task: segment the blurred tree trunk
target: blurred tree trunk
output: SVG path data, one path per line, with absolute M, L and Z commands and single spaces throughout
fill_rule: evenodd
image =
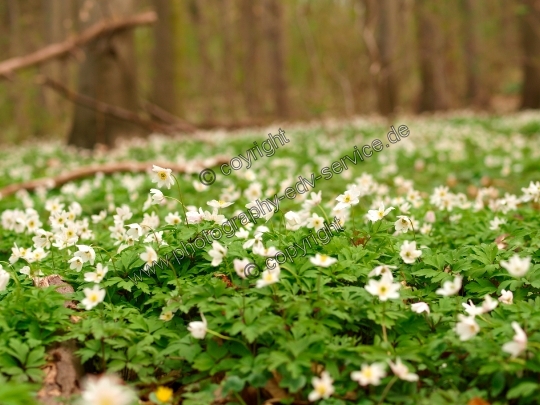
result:
M 421 83 L 421 89 L 418 106 L 418 112 L 441 110 L 448 109 L 448 99 L 445 86 L 443 56 L 441 49 L 441 34 L 438 27 L 432 3 L 426 0 L 416 0 L 415 4 L 417 21 L 417 32 L 419 63 Z
M 466 92 L 465 97 L 468 102 L 477 105 L 480 103 L 479 65 L 478 61 L 477 42 L 477 37 L 475 27 L 476 22 L 475 19 L 474 0 L 462 0 L 463 21 L 464 37 L 465 45 L 464 49 L 466 70 Z
M 174 44 L 175 38 L 175 19 L 174 4 L 169 0 L 153 0 L 153 5 L 158 17 L 158 21 L 154 26 L 154 36 L 153 81 L 152 102 L 167 111 L 173 114 L 177 114 L 177 101 L 175 89 L 176 77 L 176 67 L 175 48 Z
M 133 111 L 137 111 L 137 87 L 133 35 L 132 30 L 126 30 L 110 36 L 103 36 L 98 38 L 84 47 L 85 58 L 79 69 L 79 77 L 78 92 L 106 103 Z M 92 148 L 98 143 L 110 146 L 114 145 L 115 140 L 120 137 L 137 136 L 142 134 L 141 129 L 135 125 L 104 114 L 77 104 L 69 137 L 69 144 L 86 148 Z M 95 0 L 90 2 L 79 0 L 81 22 L 80 27 L 84 29 L 103 18 L 109 18 L 126 16 L 131 14 L 133 10 L 133 0 Z
M 25 107 L 26 103 L 31 103 L 27 97 L 28 93 L 24 91 L 24 84 L 20 77 L 16 77 L 9 89 L 9 97 L 13 107 L 15 120 L 18 131 L 16 131 L 26 137 L 31 131 L 31 121 L 25 113 Z M 20 8 L 21 4 L 16 0 L 8 0 L 7 5 L 8 10 L 9 32 L 9 52 L 11 57 L 23 55 L 25 51 L 21 33 L 21 12 Z
M 382 115 L 389 116 L 393 114 L 397 105 L 398 97 L 398 83 L 396 78 L 395 65 L 395 57 L 396 51 L 395 46 L 397 39 L 397 21 L 399 2 L 398 0 L 365 0 L 365 6 L 366 12 L 364 36 L 371 63 L 370 71 L 375 78 L 377 97 L 377 109 Z
M 215 114 L 214 96 L 215 94 L 215 70 L 212 61 L 210 50 L 212 30 L 213 29 L 209 14 L 212 9 L 211 5 L 208 0 L 192 0 L 190 4 L 191 14 L 194 25 L 197 38 L 197 47 L 200 57 L 200 65 L 198 77 L 198 88 L 200 92 L 201 108 L 202 108 L 205 121 L 212 119 Z
M 274 111 L 279 118 L 287 118 L 289 115 L 288 90 L 286 75 L 286 51 L 284 39 L 282 32 L 284 30 L 283 17 L 283 10 L 281 0 L 266 0 L 265 4 L 267 17 L 266 30 L 266 36 L 271 64 L 270 73 L 270 82 L 274 107 Z
M 540 108 L 540 0 L 522 0 L 522 2 L 527 8 L 520 17 L 521 39 L 523 54 L 523 75 L 521 109 Z
M 67 30 L 66 23 L 71 16 L 71 2 L 67 2 L 63 0 L 42 0 L 43 8 L 45 15 L 45 36 L 47 43 L 59 43 L 65 39 Z M 70 79 L 64 59 L 60 60 L 52 60 L 47 64 L 43 66 L 43 70 L 46 75 L 56 81 L 65 82 Z M 55 115 L 59 118 L 58 114 L 60 109 L 61 100 L 61 96 L 53 92 L 48 91 L 44 91 L 43 95 L 45 102 L 45 107 L 51 114 Z
M 220 23 L 220 36 L 222 40 L 221 57 L 222 65 L 220 75 L 221 89 L 221 104 L 223 109 L 227 116 L 231 117 L 233 121 L 237 119 L 236 96 L 235 92 L 236 86 L 236 66 L 235 62 L 237 55 L 234 36 L 235 16 L 236 7 L 233 0 L 217 0 L 220 14 L 221 14 Z
M 255 10 L 257 4 L 251 0 L 241 0 L 240 36 L 244 41 L 243 74 L 244 102 L 248 115 L 253 118 L 259 115 L 261 108 L 261 98 L 258 91 L 258 85 L 260 77 L 259 70 L 259 52 L 258 47 L 260 36 L 259 29 L 260 23 L 260 19 Z

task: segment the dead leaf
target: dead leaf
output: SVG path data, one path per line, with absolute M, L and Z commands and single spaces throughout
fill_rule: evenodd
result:
M 82 375 L 82 367 L 78 358 L 75 357 L 74 353 L 77 348 L 75 341 L 62 342 L 62 343 L 48 352 L 48 363 L 44 366 L 45 378 L 42 387 L 38 393 L 38 397 L 43 405 L 56 405 L 61 403 L 57 400 L 61 397 L 67 398 L 80 392 L 79 382 Z
M 467 405 L 490 405 L 490 403 L 486 401 L 481 398 L 477 397 L 475 397 L 470 400 Z

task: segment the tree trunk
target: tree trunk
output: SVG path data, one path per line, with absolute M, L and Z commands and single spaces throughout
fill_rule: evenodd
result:
M 421 84 L 421 89 L 418 106 L 418 112 L 441 110 L 447 109 L 448 105 L 444 75 L 444 71 L 443 56 L 441 50 L 441 34 L 437 27 L 436 16 L 433 10 L 431 9 L 432 5 L 425 0 L 416 0 L 416 4 L 418 49 Z
M 219 28 L 222 41 L 221 56 L 222 65 L 220 72 L 221 99 L 220 104 L 225 112 L 233 121 L 237 121 L 238 107 L 237 109 L 236 78 L 236 72 L 237 48 L 235 38 L 236 12 L 235 2 L 232 0 L 218 0 L 219 11 L 221 15 Z
M 170 0 L 153 0 L 154 8 L 158 16 L 158 20 L 154 27 L 154 52 L 153 65 L 154 69 L 153 76 L 153 88 L 152 99 L 153 103 L 165 110 L 173 114 L 177 114 L 177 102 L 175 89 L 176 77 L 176 69 L 174 23 L 175 16 L 174 5 Z
M 284 30 L 282 5 L 280 0 L 266 0 L 267 22 L 267 29 L 266 36 L 271 64 L 270 75 L 270 81 L 274 106 L 274 111 L 280 119 L 289 117 L 288 89 L 286 77 L 286 52 L 284 38 L 282 31 Z
M 364 37 L 371 62 L 371 66 L 370 70 L 375 79 L 377 98 L 377 109 L 382 115 L 389 116 L 393 114 L 397 105 L 398 97 L 398 83 L 396 79 L 395 66 L 395 44 L 397 40 L 397 14 L 399 3 L 397 0 L 365 0 L 366 13 Z
M 475 26 L 474 9 L 474 5 L 473 0 L 462 0 L 462 10 L 464 18 L 463 22 L 465 46 L 464 48 L 466 72 L 466 92 L 465 97 L 468 102 L 476 106 L 479 102 L 479 65 L 478 61 L 477 42 L 477 38 Z
M 66 21 L 69 17 L 69 7 L 71 3 L 60 0 L 43 0 L 43 6 L 45 13 L 45 37 L 48 43 L 58 43 L 64 40 L 66 36 Z M 52 60 L 47 65 L 42 68 L 46 75 L 56 81 L 64 82 L 69 76 L 64 60 Z M 62 101 L 59 95 L 50 92 L 44 92 L 45 108 L 58 118 L 59 107 Z
M 198 81 L 198 87 L 201 97 L 200 96 L 203 117 L 205 122 L 216 115 L 215 100 L 215 87 L 216 89 L 215 70 L 210 50 L 212 42 L 212 23 L 210 17 L 212 7 L 209 0 L 191 0 L 190 6 L 191 10 L 191 15 L 195 30 L 197 41 L 197 50 L 200 56 L 199 70 L 196 76 Z
M 521 40 L 523 52 L 523 76 L 521 109 L 535 109 L 540 108 L 540 0 L 521 0 L 528 10 L 520 18 L 521 34 Z
M 260 19 L 254 8 L 258 5 L 251 0 L 241 0 L 240 36 L 244 41 L 243 74 L 243 85 L 245 106 L 249 117 L 254 118 L 259 115 L 261 108 L 261 98 L 258 91 L 258 87 L 260 77 L 259 66 L 259 51 L 258 46 L 260 37 L 259 32 Z
M 84 47 L 85 58 L 80 67 L 78 89 L 79 93 L 115 106 L 121 107 L 133 111 L 137 111 L 137 87 L 133 35 L 132 30 L 126 30 L 110 36 L 103 36 L 98 38 Z M 97 143 L 112 146 L 119 137 L 137 136 L 142 135 L 141 129 L 135 125 L 104 114 L 100 112 L 77 104 L 69 139 L 69 144 L 85 148 L 93 148 Z M 103 18 L 111 18 L 131 15 L 134 3 L 130 0 L 111 0 L 107 2 L 97 0 L 91 3 L 80 1 L 82 21 L 81 26 L 82 30 Z
M 9 0 L 7 3 L 7 10 L 9 29 L 9 52 L 11 57 L 12 57 L 25 52 L 21 49 L 22 44 L 19 25 L 20 23 L 20 12 L 19 8 L 20 4 L 15 0 Z M 9 89 L 9 98 L 12 103 L 14 112 L 15 121 L 20 132 L 24 133 L 28 131 L 27 125 L 28 123 L 23 114 L 23 108 L 21 87 L 18 80 Z

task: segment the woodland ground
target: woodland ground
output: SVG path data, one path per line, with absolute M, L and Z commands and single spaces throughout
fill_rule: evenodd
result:
M 197 404 L 304 404 L 312 400 L 324 404 L 536 404 L 540 395 L 540 113 L 532 112 L 500 117 L 467 115 L 437 118 L 400 118 L 394 126 L 406 125 L 411 133 L 394 144 L 387 141 L 387 123 L 365 120 L 282 127 L 289 142 L 276 149 L 273 156 L 258 156 L 250 168 L 223 174 L 219 166 L 267 139 L 267 133 L 278 134 L 278 127 L 246 131 L 239 134 L 209 133 L 194 140 L 153 136 L 147 141 L 133 140 L 108 153 L 77 152 L 55 143 L 38 143 L 0 151 L 0 186 L 71 172 L 84 165 L 131 161 L 148 162 L 148 173 L 98 174 L 62 185 L 4 196 L 0 201 L 0 405 L 22 405 L 66 395 L 65 404 L 80 401 L 82 385 L 86 404 L 111 404 L 98 395 L 114 395 L 116 405 L 129 405 L 132 392 L 144 403 Z M 222 222 L 249 210 L 250 202 L 278 197 L 280 210 L 251 224 L 237 218 L 241 228 L 176 260 L 171 252 L 221 226 Z M 279 199 L 299 182 L 298 175 L 311 181 L 311 174 L 323 176 L 306 193 Z M 337 218 L 343 229 L 323 243 L 319 229 Z M 271 271 L 264 267 L 280 249 L 291 258 Z M 216 182 L 204 188 L 198 173 L 208 166 L 216 173 Z M 107 379 L 84 385 L 89 375 L 117 375 L 118 381 Z M 161 170 L 151 171 L 153 163 L 174 168 L 157 181 Z M 72 349 L 82 366 L 77 373 L 67 353 Z M 369 147 L 377 138 L 382 150 L 367 158 Z M 66 283 L 56 292 L 52 274 L 60 275 Z M 244 274 L 248 262 L 258 266 L 260 273 Z M 354 159 L 356 145 L 365 160 Z M 188 174 L 176 171 L 185 164 Z M 220 165 L 209 158 L 220 156 Z

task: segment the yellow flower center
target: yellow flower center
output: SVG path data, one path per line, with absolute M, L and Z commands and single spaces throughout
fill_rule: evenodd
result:
M 89 296 L 89 300 L 92 302 L 98 302 L 99 298 L 97 294 L 95 293 L 94 293 Z
M 167 176 L 165 172 L 161 172 L 160 171 L 159 176 L 162 180 L 165 180 Z
M 318 385 L 316 388 L 316 392 L 321 396 L 324 396 L 326 393 L 326 387 L 322 385 Z
M 171 399 L 173 394 L 173 390 L 167 387 L 159 386 L 161 387 L 158 387 L 155 393 L 157 399 L 161 402 L 169 402 Z
M 99 399 L 98 405 L 114 405 L 114 400 L 112 398 L 108 397 L 103 397 Z

